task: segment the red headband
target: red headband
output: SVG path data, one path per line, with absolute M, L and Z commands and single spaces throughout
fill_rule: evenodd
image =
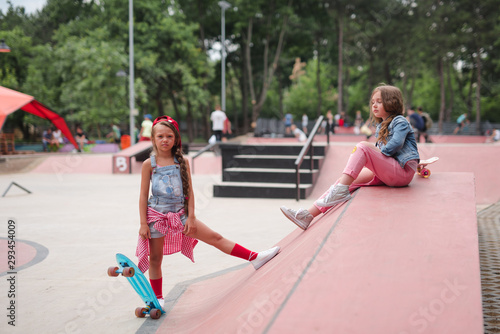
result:
M 153 127 L 158 123 L 162 122 L 163 121 L 168 122 L 173 124 L 179 134 L 179 146 L 182 147 L 182 144 L 180 138 L 180 133 L 178 124 L 174 119 L 169 116 L 165 115 L 164 115 L 156 118 L 153 123 Z

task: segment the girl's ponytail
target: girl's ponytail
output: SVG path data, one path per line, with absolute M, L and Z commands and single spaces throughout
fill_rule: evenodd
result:
M 174 155 L 179 162 L 180 166 L 180 172 L 182 181 L 183 193 L 185 198 L 184 205 L 185 214 L 188 215 L 188 203 L 190 199 L 189 196 L 189 188 L 190 182 L 188 173 L 187 168 L 187 164 L 182 153 L 182 151 L 181 147 L 177 146 L 173 149 L 176 149 L 174 153 Z

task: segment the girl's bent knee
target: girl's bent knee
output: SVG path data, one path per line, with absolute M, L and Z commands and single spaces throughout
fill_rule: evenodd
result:
M 222 240 L 223 238 L 223 236 L 222 235 L 218 233 L 214 233 L 213 237 L 212 235 L 212 239 L 214 242 L 218 242 Z
M 360 142 L 356 145 L 358 148 L 365 149 L 369 147 L 370 143 L 366 141 L 361 141 L 363 142 Z

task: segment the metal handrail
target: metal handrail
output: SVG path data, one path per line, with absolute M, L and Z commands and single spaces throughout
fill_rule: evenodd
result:
M 192 172 L 194 175 L 194 166 L 195 158 L 196 158 L 207 151 L 208 151 L 217 146 L 218 147 L 220 143 L 218 142 L 214 143 L 209 144 L 200 150 L 194 155 L 193 154 L 192 161 Z
M 313 158 L 314 148 L 312 145 L 314 137 L 324 118 L 324 116 L 320 116 L 312 129 L 308 138 L 295 162 L 296 170 L 296 200 L 299 201 L 300 199 L 300 167 L 304 160 L 306 154 L 309 150 L 310 157 L 310 161 L 311 161 L 310 165 L 311 173 L 314 169 Z

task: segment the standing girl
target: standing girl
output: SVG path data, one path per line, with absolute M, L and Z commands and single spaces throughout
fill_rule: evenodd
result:
M 169 116 L 160 116 L 153 122 L 152 135 L 153 152 L 150 158 L 143 162 L 139 204 L 140 219 L 139 241 L 136 254 L 139 258 L 139 267 L 143 273 L 149 268 L 149 276 L 152 288 L 163 307 L 162 279 L 162 256 L 180 251 L 194 262 L 193 255 L 193 250 L 199 239 L 217 248 L 225 253 L 250 261 L 256 270 L 275 256 L 281 248 L 277 246 L 259 253 L 253 252 L 223 237 L 198 220 L 195 215 L 194 195 L 191 181 L 189 164 L 182 154 L 181 139 L 177 122 Z M 150 181 L 152 195 L 149 199 Z
M 412 128 L 404 116 L 403 98 L 401 92 L 397 87 L 382 85 L 373 90 L 370 103 L 371 119 L 377 124 L 376 135 L 377 140 L 375 145 L 365 141 L 357 144 L 353 150 L 341 177 L 307 210 L 301 208 L 297 211 L 282 206 L 281 210 L 285 215 L 289 219 L 302 229 L 306 230 L 314 217 L 327 211 L 331 208 L 350 199 L 350 193 L 362 186 L 385 185 L 393 187 L 407 186 L 412 180 L 416 171 L 419 160 L 419 156 L 417 146 Z

